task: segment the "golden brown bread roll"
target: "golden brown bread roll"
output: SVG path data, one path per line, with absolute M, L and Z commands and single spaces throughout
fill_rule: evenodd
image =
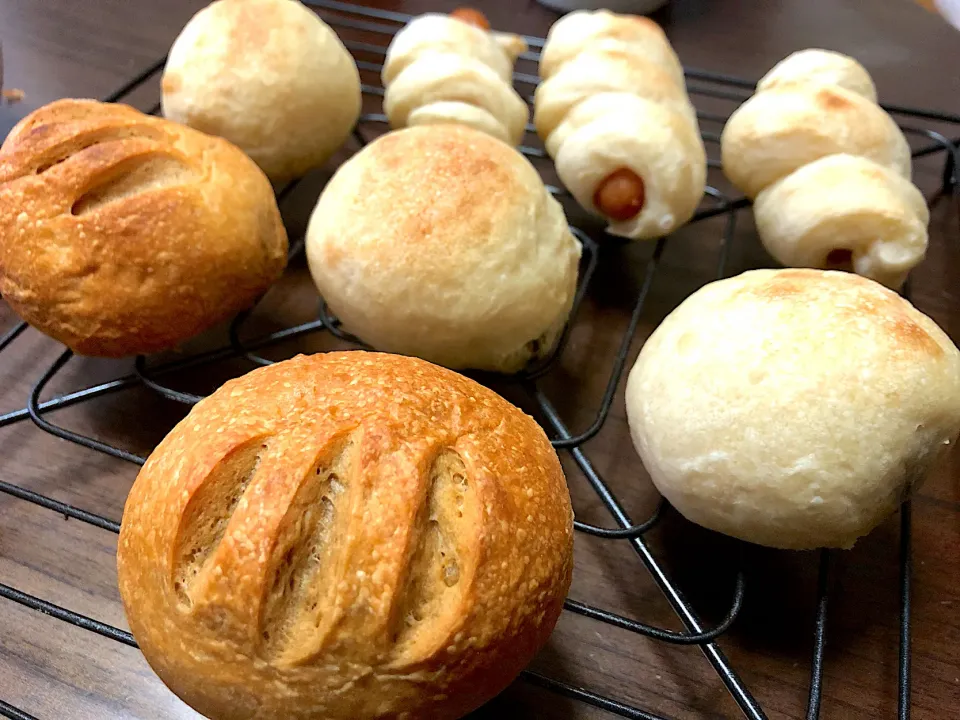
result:
M 513 88 L 512 73 L 517 56 L 527 48 L 520 36 L 494 33 L 476 25 L 477 19 L 461 10 L 461 17 L 431 13 L 419 16 L 396 34 L 388 49 L 382 72 L 382 81 L 385 87 L 384 110 L 392 128 L 448 123 L 467 125 L 513 145 L 521 143 L 529 115 L 527 104 Z
M 570 231 L 560 204 L 550 196 L 534 167 L 515 149 L 472 128 L 455 124 L 402 129 L 380 137 L 346 162 L 326 186 L 310 219 L 305 248 L 312 276 L 321 294 L 348 330 L 377 349 L 422 357 L 449 367 L 514 372 L 551 351 L 564 326 L 575 294 L 580 246 Z
M 910 183 L 911 160 L 909 144 L 891 117 L 875 103 L 875 88 L 866 70 L 851 58 L 819 49 L 794 53 L 769 72 L 758 85 L 757 93 L 730 116 L 721 136 L 722 163 L 726 176 L 755 202 L 754 209 L 760 239 L 773 257 L 786 265 L 848 268 L 896 289 L 903 283 L 910 269 L 922 260 L 926 251 L 929 214 L 919 190 Z
M 282 180 L 303 175 L 312 168 L 322 166 L 343 143 L 358 120 L 361 104 L 360 77 L 354 60 L 330 27 L 298 0 L 217 0 L 194 15 L 172 45 L 162 79 L 164 116 L 208 133 L 221 136 L 241 147 L 271 178 Z
M 459 718 L 505 688 L 547 640 L 558 618 L 571 578 L 573 533 L 570 500 L 558 458 L 538 424 L 494 393 L 467 378 L 416 359 L 360 352 L 295 357 L 229 382 L 195 408 L 158 446 L 141 471 L 126 503 L 118 549 L 118 584 L 131 629 L 152 668 L 185 702 L 214 720 L 363 720 L 369 718 Z
M 687 95 L 681 66 L 661 29 L 649 19 L 598 11 L 570 13 L 552 26 L 541 57 L 540 72 L 543 81 L 536 90 L 534 124 L 550 155 L 555 159 L 558 175 L 583 208 L 608 220 L 608 232 L 633 239 L 656 238 L 672 231 L 690 219 L 703 195 L 706 179 L 706 157 L 693 108 Z
M 692 522 L 745 540 L 779 548 L 849 547 L 889 515 L 920 484 L 940 454 L 960 434 L 960 351 L 936 324 L 895 293 L 870 280 L 848 273 L 801 269 L 754 271 L 707 285 L 685 300 L 654 332 L 643 347 L 626 386 L 626 404 L 633 441 L 652 479 L 665 498 Z
M 24 320 L 81 354 L 115 357 L 167 349 L 248 307 L 281 274 L 286 262 L 287 240 L 270 183 L 254 163 L 232 144 L 162 119 L 147 116 L 127 106 L 84 100 L 61 100 L 33 112 L 13 129 L 0 150 L 0 293 Z

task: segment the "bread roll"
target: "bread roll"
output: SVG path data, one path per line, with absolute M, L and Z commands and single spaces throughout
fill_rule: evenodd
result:
M 658 237 L 669 232 L 694 213 L 702 197 L 706 179 L 706 157 L 701 139 L 694 126 L 674 108 L 626 93 L 601 93 L 590 97 L 575 107 L 549 138 L 560 148 L 555 157 L 558 174 L 567 179 L 567 186 L 582 207 L 596 214 L 602 214 L 595 202 L 596 187 L 620 168 L 628 168 L 639 177 L 653 180 L 645 183 L 645 201 L 639 214 L 623 222 L 611 221 L 607 229 L 611 234 L 629 238 Z
M 584 209 L 607 219 L 609 233 L 635 239 L 656 238 L 668 233 L 691 218 L 703 194 L 706 176 L 706 157 L 693 108 L 686 93 L 682 69 L 662 30 L 648 19 L 617 15 L 604 10 L 593 12 L 574 12 L 555 23 L 548 36 L 541 58 L 540 71 L 543 81 L 536 91 L 534 124 L 549 154 L 554 158 L 560 178 Z
M 708 528 L 752 542 L 779 548 L 849 547 L 889 515 L 919 485 L 940 454 L 960 434 L 960 352 L 936 324 L 895 293 L 874 282 L 849 273 L 790 269 L 754 271 L 708 285 L 689 297 L 651 334 L 630 374 L 626 390 L 628 418 L 634 443 L 653 481 L 665 498 L 689 519 Z
M 765 247 L 775 259 L 788 266 L 821 267 L 849 258 L 856 272 L 895 289 L 903 284 L 909 270 L 923 259 L 927 245 L 928 207 L 920 191 L 908 180 L 896 173 L 865 158 L 841 154 L 829 156 L 805 165 L 760 193 L 755 200 L 754 211 L 758 231 Z
M 272 179 L 281 180 L 303 175 L 309 170 L 323 165 L 344 142 L 358 120 L 361 104 L 360 80 L 356 64 L 334 32 L 315 13 L 296 0 L 217 0 L 193 16 L 172 46 L 162 79 L 162 104 L 164 116 L 200 130 L 227 138 L 249 154 Z
M 676 84 L 682 86 L 684 81 L 683 69 L 676 54 L 670 45 L 661 27 L 655 22 L 640 16 L 616 14 L 607 10 L 570 12 L 552 25 L 540 59 L 539 70 L 543 78 L 552 77 L 562 66 L 588 48 L 593 49 L 612 49 L 635 55 L 661 67 L 670 74 Z
M 418 17 L 396 34 L 388 49 L 381 77 L 385 88 L 384 109 L 392 128 L 432 124 L 464 124 L 514 145 L 522 141 L 529 115 L 527 104 L 513 88 L 512 75 L 516 57 L 526 49 L 526 44 L 519 36 L 491 32 L 468 22 L 483 15 L 473 10 L 471 15 L 461 18 L 431 13 Z
M 320 292 L 347 329 L 377 349 L 418 356 L 446 366 L 512 372 L 549 353 L 565 323 L 575 291 L 580 246 L 569 231 L 561 206 L 550 196 L 532 165 L 511 147 L 469 127 L 442 125 L 395 131 L 377 139 L 343 165 L 324 189 L 308 225 L 306 248 L 310 270 Z
M 756 94 L 733 113 L 723 130 L 721 143 L 722 163 L 726 176 L 750 198 L 755 198 L 760 191 L 804 165 L 827 155 L 843 153 L 865 157 L 909 179 L 911 171 L 910 150 L 905 138 L 890 116 L 874 103 L 855 93 L 837 86 L 795 83 L 783 86 L 775 86 Z
M 123 106 L 87 100 L 60 100 L 31 113 L 13 129 L 0 150 L 0 294 L 23 319 L 80 354 L 116 357 L 167 349 L 246 308 L 279 277 L 286 263 L 287 240 L 270 183 L 254 163 L 230 143 Z
M 557 620 L 571 579 L 573 531 L 569 496 L 557 456 L 537 423 L 494 393 L 468 379 L 416 359 L 359 352 L 293 358 L 233 380 L 193 408 L 154 451 L 139 474 L 126 503 L 118 548 L 118 584 L 131 629 L 151 667 L 185 702 L 213 720 L 359 720 L 365 718 L 425 718 L 449 720 L 463 716 L 505 688 L 547 640 Z
M 818 49 L 807 49 L 793 53 L 775 65 L 757 84 L 757 93 L 775 87 L 800 82 L 805 83 L 838 86 L 862 96 L 873 103 L 877 102 L 876 88 L 871 77 L 864 67 L 853 58 L 839 53 Z

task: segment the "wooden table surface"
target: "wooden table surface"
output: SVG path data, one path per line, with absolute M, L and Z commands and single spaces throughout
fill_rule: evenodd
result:
M 676 0 L 658 15 L 685 65 L 755 79 L 790 51 L 815 45 L 857 56 L 873 74 L 883 101 L 960 113 L 960 35 L 907 0 L 779 0 Z M 721 619 L 729 606 L 737 567 L 745 569 L 746 592 L 743 612 L 717 644 L 770 718 L 804 718 L 813 637 L 818 553 L 778 552 L 742 546 L 694 527 L 670 510 L 646 539 L 670 575 L 709 625 Z M 163 55 L 186 20 L 203 2 L 126 0 L 20 2 L 0 1 L 5 84 L 26 91 L 24 103 L 0 110 L 0 122 L 62 96 L 102 97 Z M 0 598 L 0 698 L 42 719 L 196 718 L 154 677 L 137 651 Z M 899 619 L 898 518 L 894 517 L 850 551 L 833 554 L 822 718 L 869 719 L 896 717 Z M 671 718 L 736 718 L 740 711 L 698 648 L 669 645 L 566 612 L 548 646 L 534 662 L 533 670 Z M 956 456 L 921 491 L 913 504 L 913 718 L 960 718 L 960 495 Z M 0 492 L 0 582 L 115 626 L 127 628 L 115 584 L 116 535 Z M 652 244 L 606 243 L 568 347 L 541 385 L 571 429 L 584 428 L 595 417 L 614 356 L 651 259 Z M 117 520 L 137 467 L 52 437 L 26 421 L 0 426 L 0 479 Z M 579 535 L 572 597 L 661 627 L 682 628 L 630 545 Z M 186 410 L 139 386 L 49 415 L 58 423 L 145 455 Z M 714 277 L 724 219 L 716 218 L 682 230 L 668 242 L 630 349 L 631 362 L 651 329 L 685 296 Z M 960 341 L 960 231 L 955 204 L 943 200 L 933 206 L 931 252 L 914 277 L 914 302 Z M 657 499 L 628 439 L 622 396 L 618 391 L 607 423 L 583 450 L 636 519 L 648 516 Z M 30 329 L 0 355 L 0 414 L 24 408 L 31 386 L 63 349 Z M 554 694 L 521 679 L 476 717 L 613 718 L 603 710 Z M 299 260 L 250 320 L 250 336 L 309 320 L 315 312 L 316 297 Z M 542 36 L 556 15 L 527 0 L 492 0 L 482 4 L 496 27 Z M 48 389 L 47 397 L 131 372 L 132 362 L 72 359 Z M 740 212 L 726 274 L 768 264 L 747 211 Z M 567 453 L 563 453 L 578 519 L 610 526 L 611 519 Z M 208 393 L 227 377 L 251 368 L 237 359 L 176 376 L 176 387 Z M 283 206 L 293 238 L 300 232 L 328 171 L 310 176 Z M 272 358 L 335 346 L 328 336 L 318 334 L 268 351 Z M 414 0 L 379 5 L 411 13 L 452 9 L 453 2 Z M 936 189 L 941 159 L 917 162 L 916 177 L 927 192 Z M 145 110 L 158 100 L 156 76 L 130 102 Z M 727 114 L 735 104 L 695 96 L 699 109 Z M 183 353 L 223 343 L 223 329 L 190 344 Z M 0 333 L 15 324 L 11 311 L 0 301 Z M 960 134 L 960 129 L 912 119 L 908 123 Z M 502 390 L 529 409 L 531 404 L 507 385 Z M 720 124 L 704 122 L 705 133 L 719 133 Z M 729 192 L 716 170 L 710 182 Z M 710 157 L 718 156 L 717 143 L 708 143 Z

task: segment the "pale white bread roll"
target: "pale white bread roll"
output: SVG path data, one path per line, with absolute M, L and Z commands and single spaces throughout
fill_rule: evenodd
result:
M 590 97 L 573 108 L 549 139 L 557 144 L 555 156 L 558 175 L 583 208 L 602 216 L 594 201 L 595 190 L 604 179 L 619 168 L 628 168 L 644 181 L 644 206 L 637 216 L 622 222 L 611 221 L 607 229 L 612 234 L 635 239 L 659 237 L 672 231 L 690 219 L 701 200 L 706 180 L 706 155 L 700 135 L 687 118 L 672 107 L 626 93 L 601 93 Z
M 501 139 L 507 138 L 514 146 L 522 140 L 529 114 L 528 106 L 516 91 L 487 66 L 472 58 L 451 52 L 431 52 L 422 55 L 394 78 L 387 88 L 384 99 L 384 110 L 392 128 L 407 127 L 412 112 L 421 109 L 430 114 L 418 116 L 419 125 L 430 119 L 446 122 L 465 120 L 476 129 L 483 131 L 486 127 L 476 119 L 481 115 L 477 113 L 469 115 L 461 108 L 450 108 L 446 103 L 454 102 L 474 106 L 488 114 L 483 120 L 488 124 L 491 118 L 500 126 L 494 135 Z M 439 103 L 445 103 L 439 108 L 429 107 Z
M 829 156 L 805 165 L 760 193 L 754 203 L 754 214 L 760 239 L 772 256 L 785 265 L 799 267 L 826 267 L 838 251 L 842 257 L 848 252 L 854 271 L 893 288 L 900 287 L 910 270 L 925 258 L 929 210 L 921 193 L 912 183 L 896 173 L 865 158 L 841 154 Z
M 827 155 L 843 153 L 869 158 L 906 178 L 910 178 L 911 168 L 910 148 L 903 134 L 889 115 L 874 103 L 855 93 L 840 87 L 793 84 L 767 90 L 753 96 L 735 111 L 726 124 L 721 137 L 722 164 L 727 178 L 749 197 L 754 198 L 760 191 L 804 165 Z
M 525 41 L 517 35 L 498 33 L 494 34 L 444 14 L 427 13 L 418 17 L 398 32 L 389 45 L 381 76 L 385 88 L 406 68 L 427 53 L 440 52 L 452 53 L 475 59 L 490 68 L 504 81 L 511 85 L 514 62 L 518 55 L 527 49 Z
M 873 80 L 865 68 L 853 58 L 836 52 L 819 49 L 807 49 L 793 53 L 775 65 L 757 84 L 757 93 L 771 88 L 800 82 L 814 84 L 839 86 L 856 93 L 873 102 L 877 102 L 877 93 Z
M 695 124 L 695 113 L 682 83 L 678 84 L 669 72 L 662 67 L 645 59 L 618 49 L 599 48 L 586 50 L 577 55 L 575 61 L 568 63 L 538 86 L 535 95 L 534 123 L 539 136 L 546 141 L 571 109 L 591 95 L 607 92 L 621 92 L 630 93 L 674 108 Z
M 360 78 L 355 62 L 336 35 L 314 12 L 295 0 L 218 0 L 197 13 L 186 25 L 171 48 L 162 79 L 163 116 L 206 133 L 221 136 L 240 147 L 272 178 L 279 180 L 297 176 L 324 164 L 343 143 L 359 117 L 361 102 Z
M 567 14 L 551 26 L 539 63 L 539 72 L 543 79 L 550 78 L 565 64 L 583 52 L 600 47 L 618 49 L 623 52 L 635 54 L 660 66 L 669 73 L 678 85 L 683 85 L 683 71 L 679 60 L 659 25 L 644 17 L 629 15 L 619 15 L 606 10 L 592 11 L 578 11 Z
M 326 186 L 309 223 L 306 244 L 308 262 L 317 287 L 345 328 L 378 349 L 421 357 L 451 367 L 511 372 L 550 352 L 567 318 L 575 291 L 580 245 L 569 231 L 561 206 L 550 196 L 533 166 L 512 147 L 472 128 L 456 125 L 408 128 L 382 136 L 345 163 Z
M 753 271 L 702 287 L 666 318 L 644 345 L 626 384 L 626 406 L 633 441 L 653 481 L 665 498 L 687 518 L 708 528 L 752 542 L 782 548 L 849 547 L 888 516 L 923 479 L 960 430 L 960 352 L 936 324 L 895 293 L 870 280 L 849 273 L 799 269 Z

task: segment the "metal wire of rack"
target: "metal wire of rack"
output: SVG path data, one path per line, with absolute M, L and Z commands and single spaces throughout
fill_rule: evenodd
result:
M 571 320 L 555 352 L 543 362 L 514 378 L 514 382 L 538 405 L 555 449 L 568 453 L 606 509 L 615 527 L 604 527 L 575 521 L 576 531 L 606 540 L 628 542 L 686 629 L 679 632 L 657 627 L 570 598 L 564 609 L 600 622 L 670 644 L 697 645 L 747 719 L 760 720 L 768 717 L 715 641 L 735 623 L 747 590 L 743 570 L 737 572 L 728 612 L 718 624 L 708 628 L 652 551 L 644 536 L 660 520 L 663 500 L 648 517 L 638 521 L 630 515 L 581 447 L 601 430 L 608 417 L 625 370 L 630 348 L 669 238 L 657 241 L 646 267 L 629 320 L 612 363 L 596 415 L 585 429 L 572 430 L 537 381 L 554 367 L 596 269 L 599 246 L 589 235 L 572 227 L 585 252 Z M 205 366 L 231 358 L 245 358 L 255 366 L 272 363 L 256 351 L 299 337 L 323 331 L 359 347 L 363 344 L 343 330 L 321 301 L 317 319 L 247 340 L 242 332 L 249 313 L 242 313 L 231 323 L 228 345 L 172 362 L 153 364 L 138 356 L 132 373 L 43 400 L 44 390 L 70 360 L 73 354 L 66 349 L 35 383 L 24 408 L 0 415 L 0 429 L 29 419 L 47 433 L 139 466 L 146 458 L 58 425 L 48 419 L 49 413 L 142 384 L 170 400 L 190 406 L 202 397 L 167 386 L 164 379 L 175 372 Z M 411 18 L 407 15 L 330 0 L 313 0 L 305 3 L 316 9 L 330 26 L 372 33 L 386 41 L 381 44 L 344 41 L 349 50 L 383 57 L 389 38 Z M 898 719 L 910 717 L 911 506 L 909 500 L 900 509 L 899 583 L 900 607 L 900 639 L 898 685 Z M 820 554 L 806 718 L 818 718 L 820 713 L 831 565 L 834 551 L 823 550 Z M 137 647 L 131 634 L 0 582 L 0 597 L 128 646 Z M 530 683 L 625 718 L 640 720 L 666 720 L 661 716 L 599 693 L 528 670 L 521 676 Z M 731 198 L 715 188 L 707 187 L 706 206 L 695 215 L 691 224 L 724 214 L 726 220 L 718 242 L 717 278 L 726 277 L 729 252 L 737 221 L 737 211 L 750 205 L 744 198 Z M 942 152 L 944 158 L 942 186 L 937 196 L 960 191 L 960 153 L 957 142 L 936 131 L 901 124 L 905 132 L 930 141 L 914 151 L 914 158 Z M 754 83 L 728 75 L 686 68 L 689 94 L 739 103 L 748 98 Z M 115 534 L 120 530 L 118 521 L 0 480 L 0 492 Z M 104 99 L 121 101 L 154 78 L 166 62 L 163 57 Z M 960 116 L 906 107 L 884 105 L 897 116 L 960 126 Z M 383 114 L 364 114 L 354 135 L 365 144 L 364 128 L 386 124 Z M 33 715 L 0 699 L 0 716 L 21 720 L 37 720 Z M 14 343 L 27 329 L 21 322 L 0 336 L 0 353 Z M 543 38 L 525 37 L 531 49 L 520 58 L 537 61 Z M 538 82 L 536 75 L 514 73 L 515 84 L 530 88 Z M 724 123 L 725 115 L 699 111 L 701 122 Z M 520 151 L 534 159 L 546 157 L 538 147 L 523 146 Z M 295 180 L 277 193 L 281 204 L 299 183 Z M 359 69 L 380 72 L 380 63 L 358 60 Z M 303 238 L 291 242 L 291 258 L 303 252 Z M 382 87 L 363 85 L 364 95 L 383 96 Z M 717 132 L 702 132 L 706 143 L 719 141 Z M 563 189 L 547 186 L 556 196 L 568 195 Z

